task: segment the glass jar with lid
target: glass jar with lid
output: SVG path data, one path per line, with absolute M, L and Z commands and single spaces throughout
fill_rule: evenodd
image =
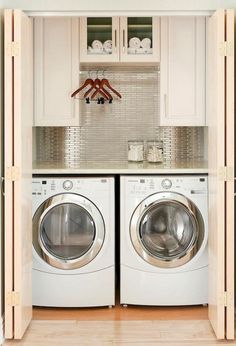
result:
M 142 162 L 144 159 L 144 142 L 141 140 L 132 140 L 128 141 L 128 161 L 138 162 Z
M 149 140 L 151 141 L 147 141 L 147 161 L 152 163 L 162 163 L 163 161 L 163 141 L 161 140 Z

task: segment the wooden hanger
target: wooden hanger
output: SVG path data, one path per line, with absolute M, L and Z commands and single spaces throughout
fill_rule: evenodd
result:
M 96 96 L 99 92 L 106 100 L 112 99 L 112 97 L 110 93 L 103 88 L 100 87 L 101 81 L 99 78 L 96 78 L 92 86 L 88 89 L 84 95 L 84 98 L 88 97 L 91 92 L 92 92 L 94 88 L 95 90 L 91 98 L 93 99 L 95 97 L 93 96 L 96 92 Z
M 97 77 L 94 81 L 92 78 L 87 78 L 84 83 L 84 84 L 74 91 L 71 95 L 71 97 L 75 97 L 78 93 L 90 85 L 90 87 L 85 93 L 83 97 L 83 98 L 87 99 L 90 93 L 95 89 L 91 97 L 91 100 L 95 98 L 97 94 L 99 94 L 106 100 L 108 100 L 112 102 L 113 98 L 111 94 L 104 86 L 108 88 L 116 95 L 120 98 L 122 98 L 121 94 L 111 86 L 110 82 L 105 78 L 104 77 L 101 81 L 98 77 L 98 71 L 97 73 Z
M 107 99 L 109 99 L 113 100 L 113 99 L 110 93 L 101 86 L 101 80 L 97 78 L 94 83 L 96 85 L 94 86 L 95 92 L 92 94 L 91 99 L 94 99 L 97 94 L 100 93 L 107 95 Z
M 110 85 L 109 81 L 105 78 L 104 77 L 101 81 L 101 86 L 104 90 L 108 91 L 103 87 L 106 86 L 115 94 L 120 98 L 122 98 L 121 94 L 115 89 Z
M 94 82 L 93 79 L 89 78 L 87 78 L 82 86 L 80 87 L 72 93 L 71 97 L 73 97 L 78 94 L 78 93 L 89 85 L 93 85 Z

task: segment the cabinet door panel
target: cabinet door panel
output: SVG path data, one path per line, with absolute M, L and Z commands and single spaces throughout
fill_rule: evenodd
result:
M 119 17 L 80 17 L 80 61 L 84 63 L 91 62 L 119 62 Z
M 156 17 L 126 17 L 122 16 L 120 19 L 120 60 L 126 62 L 156 62 L 156 63 L 160 61 L 160 18 Z M 140 43 L 140 46 L 137 44 Z
M 160 125 L 167 126 L 201 126 L 205 125 L 205 18 L 201 17 L 183 17 L 166 17 L 161 19 L 161 63 L 160 67 L 161 77 L 161 91 L 160 98 L 161 106 Z
M 71 93 L 78 87 L 79 83 L 79 20 L 76 18 L 35 18 L 34 23 L 34 56 L 35 62 L 34 66 L 35 76 L 35 126 L 72 126 L 79 125 L 78 105 L 79 101 L 70 97 Z

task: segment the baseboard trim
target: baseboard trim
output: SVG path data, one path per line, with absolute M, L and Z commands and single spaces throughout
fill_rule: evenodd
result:
M 0 345 L 3 345 L 4 339 L 4 317 L 3 315 L 0 319 Z

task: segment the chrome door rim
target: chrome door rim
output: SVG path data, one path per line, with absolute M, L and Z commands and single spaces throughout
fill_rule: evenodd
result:
M 139 255 L 143 259 L 150 264 L 162 268 L 175 268 L 183 265 L 189 262 L 198 252 L 202 245 L 204 237 L 205 231 L 204 226 L 204 222 L 201 214 L 199 210 L 194 203 L 184 196 L 178 193 L 170 192 L 158 192 L 148 197 L 141 202 L 136 208 L 133 213 L 131 217 L 130 224 L 130 236 L 132 244 L 135 250 Z M 168 201 L 173 202 L 184 207 L 193 220 L 196 225 L 197 229 L 197 234 L 196 241 L 188 248 L 186 250 L 183 255 L 173 259 L 168 260 L 160 259 L 152 254 L 145 246 L 142 241 L 140 237 L 140 223 L 144 215 L 150 208 L 163 202 L 168 203 Z
M 38 254 L 44 261 L 50 265 L 59 269 L 75 269 L 80 268 L 84 266 L 93 260 L 98 254 L 102 247 L 104 241 L 105 235 L 105 226 L 103 218 L 101 213 L 97 207 L 90 200 L 85 197 L 81 195 L 70 193 L 61 193 L 53 196 L 44 201 L 38 208 L 34 214 L 33 219 L 33 245 L 35 249 Z M 85 254 L 76 258 L 72 259 L 64 259 L 52 254 L 46 247 L 41 237 L 41 233 L 40 229 L 44 218 L 50 210 L 57 206 L 59 206 L 62 204 L 73 204 L 82 207 L 91 217 L 94 221 L 95 227 L 95 236 L 94 240 L 92 244 Z M 44 211 L 41 213 L 41 209 Z

